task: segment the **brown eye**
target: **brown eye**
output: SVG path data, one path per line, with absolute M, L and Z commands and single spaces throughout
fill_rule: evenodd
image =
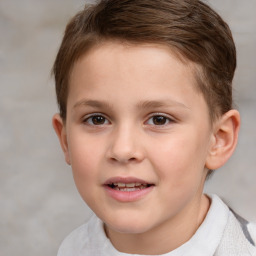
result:
M 168 125 L 168 124 L 173 122 L 173 118 L 172 120 L 171 118 L 161 114 L 158 114 L 151 116 L 147 121 L 146 123 L 149 125 L 154 126 L 163 126 Z
M 94 115 L 90 117 L 89 117 L 84 120 L 84 123 L 86 123 L 90 125 L 97 125 L 95 126 L 99 125 L 97 126 L 102 125 L 109 124 L 109 122 L 104 116 L 100 115 Z
M 164 125 L 169 121 L 168 118 L 167 118 L 163 116 L 154 116 L 153 118 L 152 116 L 152 121 L 154 125 Z
M 92 123 L 95 125 L 101 125 L 105 123 L 105 118 L 101 116 L 96 116 L 92 117 Z

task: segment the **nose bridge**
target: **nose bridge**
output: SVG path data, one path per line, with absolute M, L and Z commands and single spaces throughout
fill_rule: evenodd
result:
M 141 161 L 143 158 L 143 152 L 139 137 L 140 137 L 140 132 L 139 128 L 132 124 L 128 122 L 127 122 L 116 126 L 113 130 L 110 143 L 109 152 L 109 158 L 116 161 L 126 163 L 124 162 L 137 161 Z

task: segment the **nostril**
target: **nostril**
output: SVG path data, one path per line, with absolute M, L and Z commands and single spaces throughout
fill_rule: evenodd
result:
M 115 157 L 111 157 L 110 160 L 110 161 L 117 162 L 118 161 Z
M 106 154 L 106 158 L 113 163 L 117 162 L 124 163 L 130 163 L 141 162 L 144 158 L 144 153 L 140 147 L 130 147 L 126 145 L 125 145 L 122 147 L 117 146 L 117 144 L 113 145 L 111 145 L 111 147 L 107 150 Z
M 134 162 L 138 161 L 136 157 L 126 158 L 118 158 L 112 157 L 111 156 L 110 161 L 115 162 L 125 163 Z

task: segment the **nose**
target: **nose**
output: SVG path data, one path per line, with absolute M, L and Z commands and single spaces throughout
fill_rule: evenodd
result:
M 139 132 L 135 129 L 128 125 L 122 125 L 122 127 L 116 128 L 111 135 L 110 140 L 109 146 L 107 154 L 107 158 L 113 162 L 117 162 L 123 164 L 127 164 L 133 162 L 141 162 L 144 158 L 145 156 Z

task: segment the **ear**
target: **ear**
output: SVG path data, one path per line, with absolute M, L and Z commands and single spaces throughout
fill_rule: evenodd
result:
M 59 141 L 65 156 L 66 163 L 70 165 L 71 164 L 69 154 L 67 138 L 66 128 L 65 124 L 63 120 L 60 116 L 59 114 L 55 114 L 52 119 L 52 124 L 55 131 L 59 139 Z
M 213 134 L 211 143 L 209 151 L 206 162 L 206 168 L 213 170 L 217 169 L 226 163 L 233 153 L 236 147 L 238 139 L 238 135 L 240 127 L 240 116 L 238 110 L 230 110 L 223 115 L 213 126 Z

